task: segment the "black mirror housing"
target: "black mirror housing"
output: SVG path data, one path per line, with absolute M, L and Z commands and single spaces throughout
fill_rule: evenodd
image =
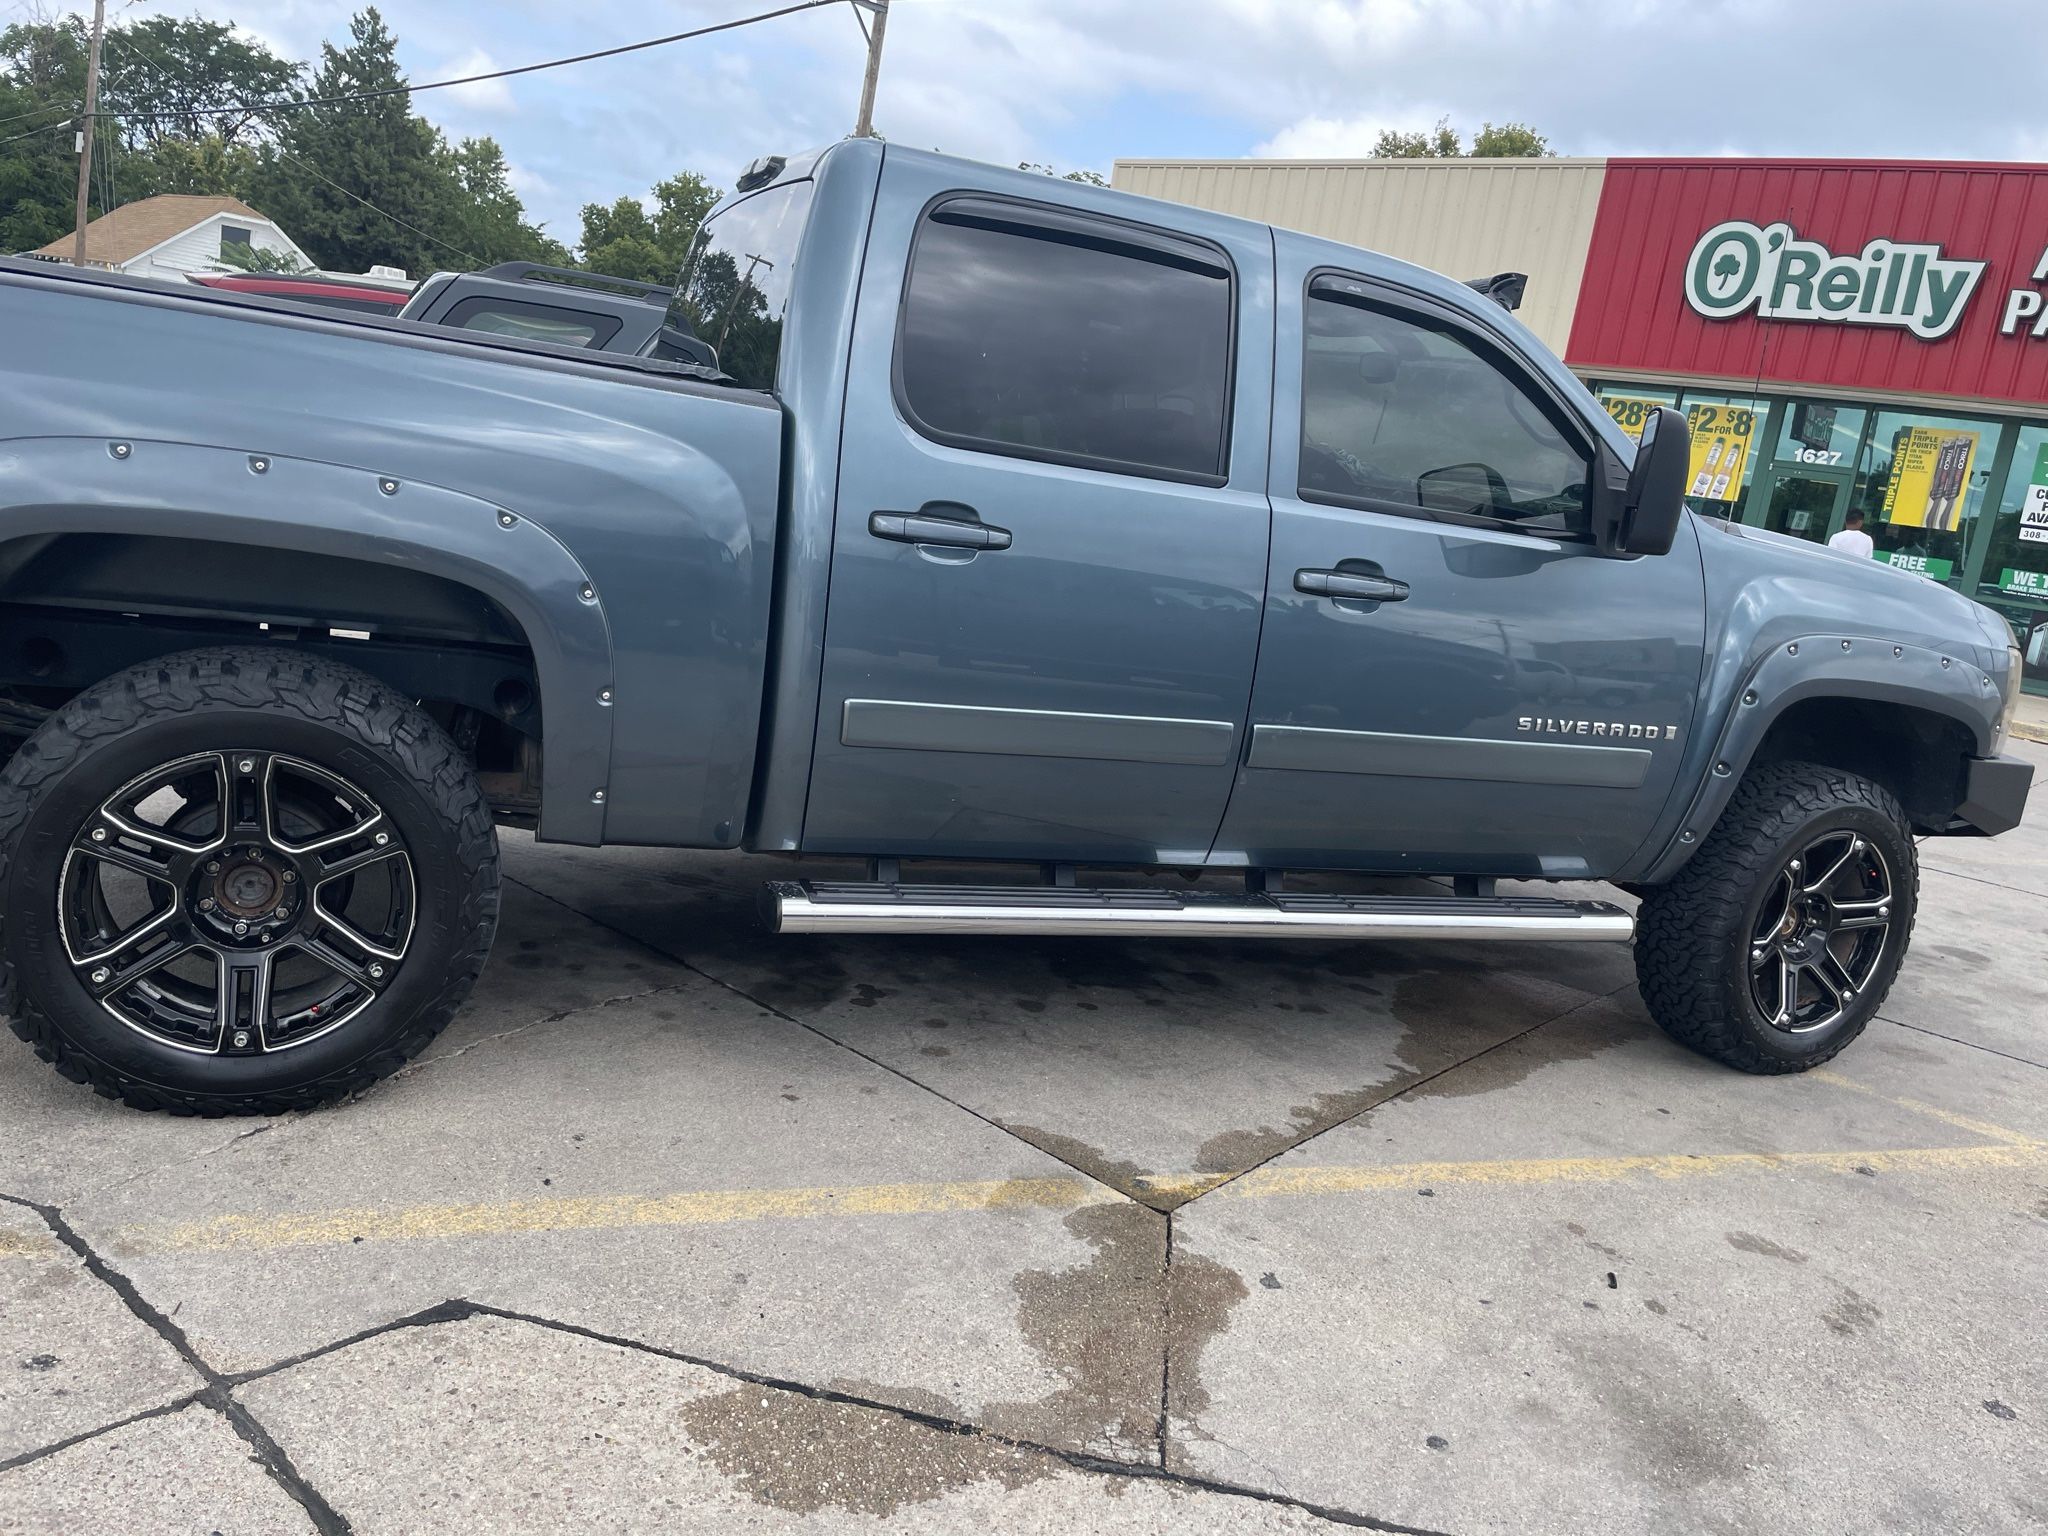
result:
M 1684 510 L 1691 458 L 1689 426 L 1682 412 L 1666 406 L 1653 409 L 1645 420 L 1633 469 L 1629 472 L 1615 533 L 1615 549 L 1626 554 L 1661 555 L 1670 551 Z

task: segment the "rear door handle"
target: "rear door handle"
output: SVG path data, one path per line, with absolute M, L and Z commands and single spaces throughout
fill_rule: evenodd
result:
M 1013 538 L 1008 530 L 988 525 L 971 516 L 944 515 L 921 509 L 917 512 L 876 511 L 871 514 L 867 524 L 871 535 L 891 541 L 972 550 L 1002 550 L 1010 547 Z
M 1294 588 L 1303 594 L 1322 597 L 1381 602 L 1397 602 L 1407 599 L 1410 589 L 1406 582 L 1384 576 L 1337 570 L 1301 569 L 1295 573 Z

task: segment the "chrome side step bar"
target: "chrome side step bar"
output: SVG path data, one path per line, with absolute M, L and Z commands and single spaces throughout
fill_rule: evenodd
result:
M 866 882 L 769 882 L 763 894 L 764 918 L 774 932 L 1286 938 L 1348 938 L 1628 942 L 1633 936 L 1633 916 L 1611 904 L 1517 897 L 1401 896 L 1289 893 L 1244 896 L 1156 889 L 890 884 Z

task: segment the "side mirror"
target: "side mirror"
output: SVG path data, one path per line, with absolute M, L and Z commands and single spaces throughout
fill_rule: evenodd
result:
M 1671 549 L 1684 508 L 1691 456 L 1688 421 L 1679 411 L 1669 406 L 1653 408 L 1645 420 L 1633 469 L 1629 474 L 1616 536 L 1616 548 L 1625 554 L 1662 555 Z

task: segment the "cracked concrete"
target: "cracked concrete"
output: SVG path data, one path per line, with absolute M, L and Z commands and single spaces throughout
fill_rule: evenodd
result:
M 506 924 L 479 995 L 423 1063 L 339 1110 L 235 1126 L 131 1114 L 60 1081 L 23 1051 L 0 1053 L 0 1189 L 49 1209 L 0 1203 L 0 1530 L 383 1531 L 446 1529 L 1061 1531 L 2036 1529 L 2048 1523 L 2048 1336 L 2037 1301 L 2048 1270 L 2048 1068 L 2037 1021 L 2043 814 L 2006 841 L 1930 844 L 1918 945 L 1880 1024 L 1827 1071 L 1781 1080 L 1742 1079 L 1669 1046 L 1642 1017 L 1621 950 L 773 939 L 751 929 L 749 885 L 780 867 L 732 856 L 539 848 L 509 837 Z

